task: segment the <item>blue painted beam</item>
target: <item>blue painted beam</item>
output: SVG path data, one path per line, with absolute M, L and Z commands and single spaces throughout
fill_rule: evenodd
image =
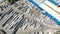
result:
M 60 3 L 58 3 L 54 0 L 47 0 L 50 2 L 54 4 L 54 5 L 58 5 Z

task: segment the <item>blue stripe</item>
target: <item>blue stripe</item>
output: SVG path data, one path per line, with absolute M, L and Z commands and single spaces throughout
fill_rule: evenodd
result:
M 58 3 L 54 0 L 47 0 L 50 2 L 54 4 L 54 5 L 58 5 L 60 3 Z

